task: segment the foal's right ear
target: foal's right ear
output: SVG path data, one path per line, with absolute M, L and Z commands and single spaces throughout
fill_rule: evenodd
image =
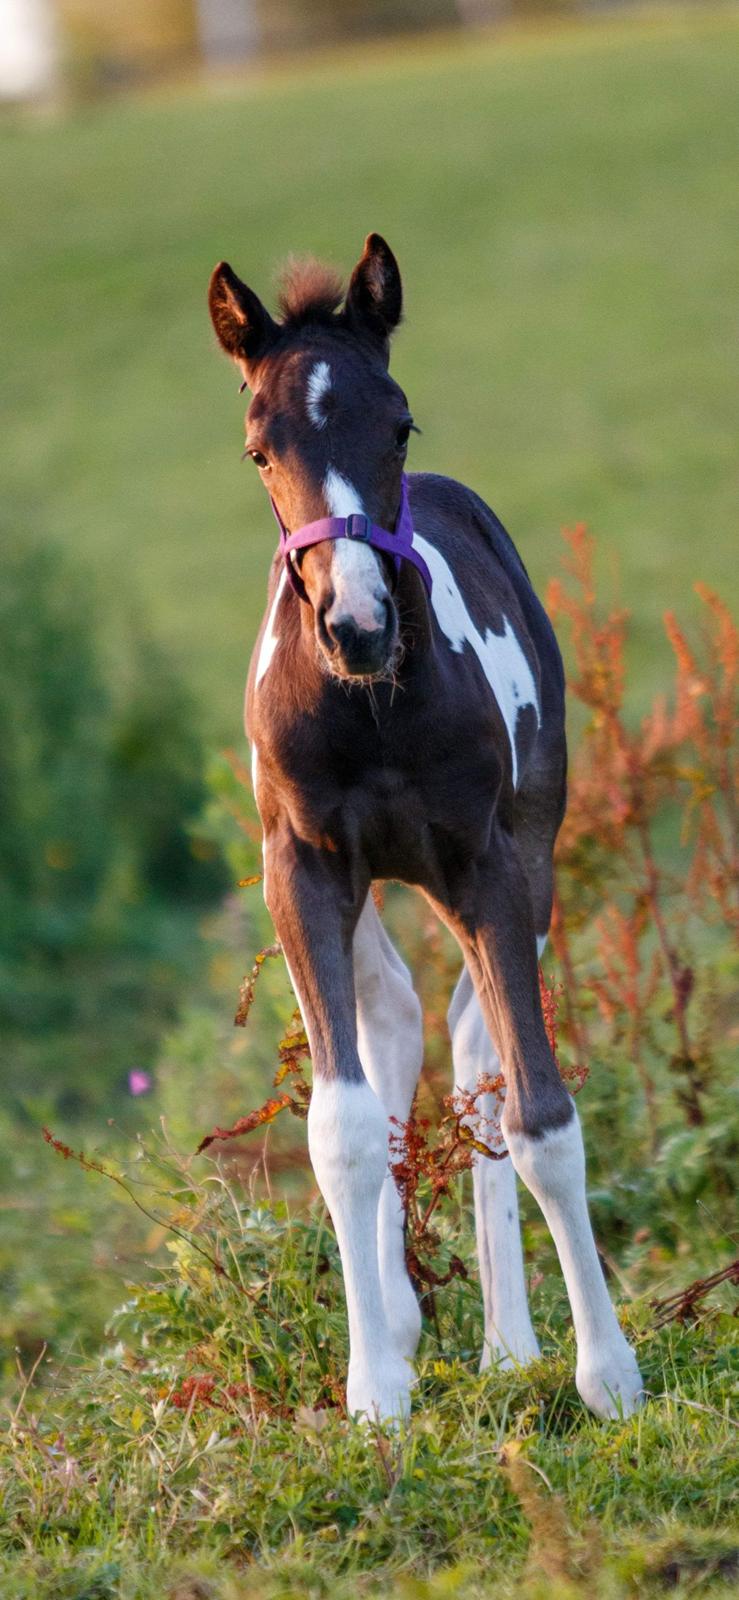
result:
M 236 275 L 228 263 L 222 262 L 216 266 L 210 280 L 208 300 L 211 319 L 221 348 L 237 362 L 248 380 L 248 368 L 262 358 L 278 334 L 277 326 L 257 296 Z

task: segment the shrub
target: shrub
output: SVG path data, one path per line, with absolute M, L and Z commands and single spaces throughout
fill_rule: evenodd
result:
M 213 845 L 191 838 L 192 823 L 203 802 L 202 753 L 190 705 L 156 648 L 145 638 L 132 641 L 120 691 L 110 686 L 97 655 L 93 625 L 94 589 L 56 551 L 5 541 L 0 559 L 0 875 L 3 885 L 3 915 L 0 921 L 0 1020 L 13 1042 L 5 1057 L 9 1085 L 26 1095 L 42 1093 L 53 1075 L 55 1099 L 71 1111 L 109 1095 L 121 1067 L 109 1039 L 113 1019 L 130 1030 L 124 1048 L 134 1061 L 142 1050 L 149 1054 L 161 1028 L 150 1013 L 159 1006 L 172 1016 L 175 982 L 172 918 L 188 907 L 213 898 L 224 886 L 223 868 Z M 137 1015 L 148 1008 L 150 1016 L 137 1028 Z M 152 991 L 152 962 L 161 967 Z M 170 963 L 170 976 L 162 983 L 161 966 Z

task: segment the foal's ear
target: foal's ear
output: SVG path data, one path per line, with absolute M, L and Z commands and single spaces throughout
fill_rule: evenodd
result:
M 257 296 L 236 275 L 228 263 L 222 262 L 216 266 L 211 277 L 208 296 L 211 319 L 221 348 L 237 362 L 247 376 L 247 368 L 262 357 L 277 335 L 277 326 Z
M 380 340 L 385 348 L 402 315 L 402 286 L 397 262 L 385 240 L 379 234 L 373 233 L 366 238 L 363 254 L 352 274 L 346 298 L 345 315 L 350 324 Z

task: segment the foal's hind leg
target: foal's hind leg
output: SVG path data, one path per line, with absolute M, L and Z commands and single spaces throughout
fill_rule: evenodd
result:
M 477 1247 L 484 1311 L 484 1341 L 480 1369 L 484 1370 L 494 1362 L 505 1368 L 535 1359 L 540 1352 L 529 1317 L 521 1243 L 515 1170 L 509 1157 L 497 1161 L 478 1154 L 473 1157 L 473 1178 Z M 451 1034 L 455 1087 L 474 1092 L 480 1077 L 497 1077 L 501 1066 L 487 1030 L 469 972 L 465 966 L 453 997 L 448 1017 Z M 481 1095 L 477 1102 L 482 1118 L 493 1118 L 497 1103 L 494 1095 Z M 480 1136 L 486 1140 L 484 1124 Z
M 370 893 L 357 925 L 353 944 L 358 1052 L 367 1078 L 389 1116 L 401 1124 L 407 1122 L 423 1059 L 422 1012 L 408 971 L 387 935 Z M 405 1215 L 392 1172 L 392 1159 L 380 1195 L 378 1218 L 378 1249 L 380 1276 L 385 1314 L 393 1341 L 401 1354 L 411 1359 L 416 1351 L 421 1325 L 420 1310 L 407 1273 L 405 1258 Z
M 497 824 L 493 830 L 486 862 L 476 862 L 456 886 L 455 905 L 447 917 L 461 942 L 486 1021 L 504 1067 L 507 1092 L 502 1125 L 515 1170 L 535 1197 L 545 1217 L 557 1249 L 570 1300 L 578 1347 L 576 1383 L 583 1400 L 600 1416 L 628 1415 L 638 1405 L 642 1387 L 636 1360 L 619 1327 L 600 1268 L 587 1211 L 583 1144 L 575 1106 L 561 1081 L 546 1038 L 539 997 L 535 935 L 529 885 L 516 841 Z

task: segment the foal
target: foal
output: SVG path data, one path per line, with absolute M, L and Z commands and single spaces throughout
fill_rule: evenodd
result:
M 511 1161 L 478 1159 L 474 1170 L 476 1226 L 485 1313 L 483 1365 L 525 1363 L 539 1354 L 527 1307 L 514 1174 L 535 1195 L 556 1243 L 577 1333 L 577 1389 L 600 1417 L 633 1411 L 642 1386 L 635 1358 L 620 1331 L 598 1262 L 586 1206 L 584 1155 L 578 1116 L 552 1057 L 541 1015 L 537 965 L 551 919 L 553 846 L 565 805 L 564 681 L 558 646 L 516 550 L 497 518 L 473 492 L 440 475 L 403 473 L 412 419 L 404 393 L 388 374 L 389 340 L 402 315 L 401 281 L 394 256 L 382 238 L 370 234 L 345 296 L 333 274 L 314 263 L 295 264 L 284 279 L 278 323 L 225 262 L 213 271 L 208 302 L 217 337 L 251 389 L 246 445 L 272 500 L 282 539 L 271 570 L 267 611 L 250 667 L 246 708 L 255 793 L 264 831 L 265 898 L 281 942 L 310 1042 L 315 1078 L 307 1128 L 312 1165 L 336 1229 L 345 1280 L 351 1341 L 347 1393 L 350 1412 L 385 1418 L 406 1414 L 421 1316 L 405 1267 L 403 1213 L 389 1162 L 388 1118 L 407 1121 L 422 1061 L 421 1011 L 406 969 L 380 922 L 370 891 L 373 880 L 396 879 L 419 888 L 459 942 L 465 965 L 449 1010 L 455 1083 L 467 1089 L 502 1067 L 507 1085 L 502 1125 Z

